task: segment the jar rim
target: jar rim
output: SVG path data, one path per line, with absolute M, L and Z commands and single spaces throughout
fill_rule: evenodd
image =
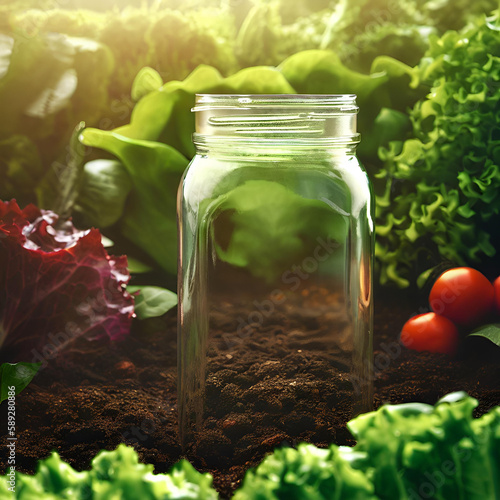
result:
M 349 112 L 357 112 L 356 98 L 356 94 L 209 94 L 203 93 L 201 94 L 196 94 L 196 102 L 191 111 L 201 111 L 217 107 L 229 107 L 246 108 L 265 107 L 279 105 L 284 105 L 288 107 L 334 107 L 340 111 Z

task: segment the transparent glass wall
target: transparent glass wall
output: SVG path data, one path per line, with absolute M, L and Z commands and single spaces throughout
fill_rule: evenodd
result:
M 357 109 L 354 96 L 257 96 L 204 95 L 196 98 L 197 132 L 194 139 L 198 152 L 181 182 L 178 202 L 180 242 L 179 297 L 179 411 L 181 440 L 187 455 L 203 457 L 207 465 L 228 466 L 235 459 L 250 460 L 279 445 L 307 441 L 321 444 L 349 442 L 348 430 L 338 431 L 354 414 L 371 409 L 372 298 L 371 289 L 373 231 L 370 184 L 354 153 L 359 138 L 355 129 Z

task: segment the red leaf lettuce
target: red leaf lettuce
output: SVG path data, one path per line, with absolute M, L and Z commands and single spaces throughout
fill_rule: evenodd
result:
M 15 201 L 5 202 L 0 201 L 0 338 L 1 358 L 12 362 L 20 360 L 44 361 L 54 357 L 77 337 L 84 337 L 88 339 L 105 338 L 116 340 L 126 336 L 129 331 L 134 311 L 134 299 L 124 288 L 128 281 L 127 258 L 109 256 L 101 243 L 101 236 L 98 230 L 78 231 L 70 221 L 61 221 L 57 214 L 29 205 L 22 211 Z

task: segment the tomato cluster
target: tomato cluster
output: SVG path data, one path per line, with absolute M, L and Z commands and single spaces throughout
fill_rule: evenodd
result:
M 471 329 L 481 324 L 494 314 L 500 315 L 500 276 L 492 283 L 481 273 L 474 269 L 466 267 L 459 267 L 447 271 L 440 275 L 432 287 L 429 297 L 429 304 L 433 312 L 418 315 L 408 320 L 402 328 L 401 341 L 406 347 L 419 351 L 426 351 L 453 354 L 457 349 L 460 329 Z

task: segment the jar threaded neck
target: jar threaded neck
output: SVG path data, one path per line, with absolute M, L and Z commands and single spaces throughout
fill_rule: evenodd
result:
M 196 131 L 193 137 L 196 147 L 204 149 L 214 144 L 258 146 L 259 148 L 274 147 L 278 145 L 294 149 L 304 147 L 326 148 L 348 146 L 353 146 L 359 142 L 359 135 L 356 130 L 356 120 L 358 109 L 356 105 L 356 96 L 351 94 L 327 95 L 292 94 L 230 95 L 221 94 L 198 94 L 196 98 L 196 104 L 192 110 L 196 115 Z

